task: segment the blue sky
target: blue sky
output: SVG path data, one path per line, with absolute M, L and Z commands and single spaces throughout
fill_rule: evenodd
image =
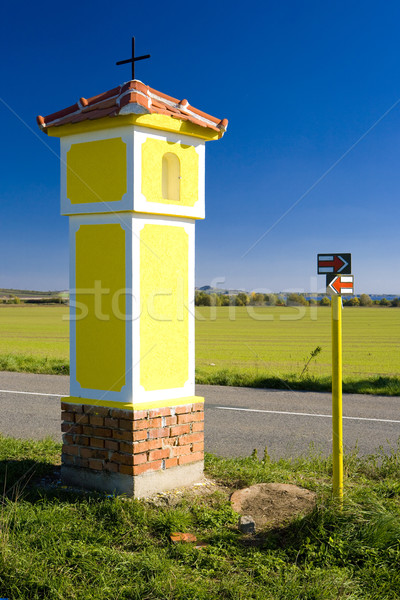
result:
M 72 4 L 39 1 L 8 3 L 0 23 L 2 62 L 0 102 L 1 138 L 0 288 L 65 289 L 68 284 L 68 222 L 59 212 L 59 187 L 58 140 L 48 138 L 36 128 L 36 115 L 49 113 L 74 103 L 80 96 L 91 97 L 129 79 L 130 67 L 113 64 L 129 55 L 131 34 L 136 36 L 137 53 L 151 53 L 152 59 L 137 64 L 137 78 L 156 89 L 179 98 L 187 98 L 194 106 L 230 122 L 224 139 L 206 144 L 206 221 L 196 223 L 196 285 L 220 281 L 220 287 L 274 290 L 323 290 L 324 277 L 315 278 L 317 252 L 352 252 L 356 293 L 400 293 L 399 244 L 400 206 L 400 58 L 398 29 L 400 4 L 390 0 L 383 3 L 364 1 L 254 1 L 250 3 L 227 1 L 175 4 L 162 1 L 115 3 L 101 1 Z

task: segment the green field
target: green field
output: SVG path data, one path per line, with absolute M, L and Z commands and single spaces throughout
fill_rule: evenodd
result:
M 323 349 L 316 359 L 310 363 L 309 372 L 315 375 L 329 375 L 331 368 L 331 312 L 329 307 L 302 308 L 288 307 L 239 307 L 231 309 L 234 320 L 229 320 L 229 308 L 221 307 L 214 309 L 207 307 L 198 307 L 195 312 L 205 320 L 196 320 L 196 366 L 209 372 L 216 368 L 232 368 L 258 370 L 266 370 L 273 375 L 280 376 L 290 373 L 301 374 L 306 357 L 318 346 Z M 400 310 L 379 307 L 365 308 L 344 307 L 343 312 L 343 376 L 362 377 L 374 375 L 395 376 L 400 374 Z M 215 362 L 215 368 L 209 365 Z M 215 320 L 210 319 L 215 314 Z
M 325 307 L 294 308 L 290 307 L 196 307 L 196 360 L 197 378 L 198 382 L 255 385 L 278 385 L 280 380 L 305 388 L 325 389 L 329 386 L 331 341 L 330 326 L 330 309 Z M 69 341 L 68 307 L 62 306 L 0 306 L 0 369 L 48 372 L 66 372 L 68 365 Z M 375 390 L 382 394 L 387 382 L 397 382 L 389 393 L 398 393 L 400 369 L 400 309 L 375 307 L 370 308 L 346 307 L 343 311 L 343 369 L 344 381 L 365 381 L 379 377 L 380 385 Z M 310 364 L 303 380 L 299 379 L 307 358 L 318 345 L 322 351 Z

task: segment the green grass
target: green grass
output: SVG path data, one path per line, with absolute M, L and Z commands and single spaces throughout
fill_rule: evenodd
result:
M 196 379 L 198 383 L 291 389 L 329 390 L 331 366 L 331 315 L 329 307 L 302 308 L 276 307 L 197 307 L 196 312 Z M 348 392 L 400 395 L 400 309 L 379 307 L 363 308 L 345 307 L 343 311 L 343 370 L 344 390 Z M 0 306 L 0 369 L 5 370 L 61 374 L 69 371 L 68 355 L 69 351 L 68 306 Z M 306 360 L 318 345 L 322 351 L 311 361 L 305 374 L 301 377 Z
M 261 372 L 257 370 L 240 370 L 226 369 L 216 370 L 212 372 L 196 369 L 196 380 L 197 384 L 232 386 L 289 390 L 332 391 L 331 376 L 310 376 L 300 377 L 296 374 L 284 374 L 280 376 L 273 376 L 266 372 Z M 343 383 L 343 393 L 368 394 L 394 396 L 400 396 L 400 377 L 392 377 L 373 376 L 362 379 L 346 378 Z
M 0 356 L 15 355 L 69 361 L 69 334 L 68 307 L 57 305 L 48 306 L 16 305 L 0 305 Z
M 44 488 L 31 486 L 35 477 L 51 476 L 59 460 L 60 447 L 52 441 L 32 442 L 0 437 L 0 487 L 5 490 L 0 505 L 0 596 L 13 599 L 101 600 L 338 600 L 394 600 L 400 597 L 400 454 L 397 448 L 390 454 L 360 458 L 355 454 L 346 457 L 345 502 L 342 511 L 330 498 L 331 460 L 314 455 L 294 460 L 260 461 L 255 458 L 229 459 L 206 456 L 207 474 L 232 490 L 257 482 L 290 482 L 315 490 L 318 495 L 317 508 L 310 516 L 293 520 L 283 528 L 261 532 L 251 545 L 236 528 L 237 515 L 231 510 L 227 494 L 217 491 L 206 497 L 181 496 L 175 507 L 156 507 L 152 504 L 95 494 L 79 494 L 57 486 Z M 171 545 L 169 534 L 175 530 L 195 533 L 208 546 L 199 550 L 190 545 Z
M 195 310 L 199 317 L 196 322 L 196 366 L 206 372 L 225 368 L 258 371 L 279 377 L 292 373 L 300 375 L 306 359 L 317 346 L 321 346 L 321 352 L 310 365 L 307 373 L 317 376 L 329 376 L 331 371 L 331 311 L 329 307 L 304 308 L 274 307 L 239 307 L 232 310 L 232 321 L 227 307 L 213 308 L 199 307 Z M 373 376 L 400 376 L 400 311 L 395 308 L 384 308 L 344 307 L 343 312 L 343 377 L 362 378 Z M 249 310 L 256 318 L 252 318 Z

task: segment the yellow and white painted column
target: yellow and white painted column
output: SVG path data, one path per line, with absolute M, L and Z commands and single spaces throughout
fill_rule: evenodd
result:
M 195 396 L 194 354 L 194 264 L 195 220 L 204 218 L 204 164 L 205 140 L 222 137 L 197 123 L 158 114 L 130 114 L 113 118 L 103 117 L 46 128 L 46 133 L 61 138 L 61 212 L 70 218 L 70 396 L 62 399 L 64 441 L 62 475 L 65 484 L 141 497 L 156 492 L 194 483 L 202 477 L 204 441 L 203 398 Z M 48 123 L 42 118 L 42 128 Z

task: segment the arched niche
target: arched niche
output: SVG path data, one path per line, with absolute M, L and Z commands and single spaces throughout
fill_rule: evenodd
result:
M 166 200 L 180 201 L 180 181 L 181 177 L 180 172 L 180 161 L 177 155 L 167 151 L 162 158 L 162 198 Z

